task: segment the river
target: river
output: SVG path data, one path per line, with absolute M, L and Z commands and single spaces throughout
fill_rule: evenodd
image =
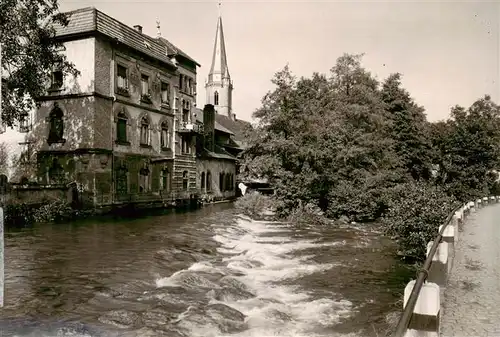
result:
M 132 336 L 205 337 L 228 336 L 250 337 L 285 336 L 365 336 L 383 335 L 388 326 L 387 318 L 400 310 L 402 279 L 408 276 L 406 270 L 393 258 L 394 248 L 375 225 L 351 225 L 327 229 L 295 228 L 284 224 L 252 221 L 239 215 L 231 204 L 219 204 L 188 212 L 180 212 L 134 219 L 104 219 L 63 224 L 41 224 L 28 228 L 7 230 L 5 239 L 6 257 L 5 307 L 0 310 L 0 336 Z

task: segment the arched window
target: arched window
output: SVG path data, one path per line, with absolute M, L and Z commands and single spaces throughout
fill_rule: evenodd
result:
M 201 189 L 204 189 L 205 187 L 205 172 L 202 172 L 201 175 Z
M 169 128 L 167 121 L 164 121 L 161 125 L 161 146 L 163 149 L 168 148 L 169 148 L 170 143 L 170 139 Z
M 211 191 L 211 172 L 209 171 L 207 171 L 206 178 L 206 187 L 207 191 Z
M 183 174 L 182 183 L 183 181 L 183 190 L 188 190 L 189 184 L 189 182 L 188 171 L 184 171 Z
M 225 174 L 223 171 L 221 174 L 220 172 L 219 181 L 219 189 L 222 193 L 224 191 L 225 183 L 224 178 L 225 180 Z
M 166 168 L 161 171 L 161 189 L 165 191 L 170 191 L 170 182 L 171 180 L 170 171 Z
M 219 93 L 216 91 L 215 90 L 214 97 L 214 105 L 219 105 Z
M 120 112 L 117 117 L 117 122 L 116 120 L 117 125 L 116 132 L 116 140 L 119 142 L 127 142 L 127 125 L 128 119 L 124 112 Z
M 140 136 L 140 143 L 143 145 L 149 145 L 149 132 L 150 134 L 149 125 L 149 121 L 147 117 L 145 116 L 141 119 Z
M 49 116 L 49 129 L 48 142 L 49 144 L 63 142 L 64 127 L 63 118 L 63 113 L 61 109 L 56 105 L 55 105 Z

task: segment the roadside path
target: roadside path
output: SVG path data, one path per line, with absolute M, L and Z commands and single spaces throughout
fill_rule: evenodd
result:
M 455 247 L 455 259 L 446 289 L 441 320 L 441 336 L 449 337 L 476 336 L 500 336 L 500 203 L 481 208 L 477 213 L 470 214 L 463 227 L 463 231 L 459 233 L 459 240 Z

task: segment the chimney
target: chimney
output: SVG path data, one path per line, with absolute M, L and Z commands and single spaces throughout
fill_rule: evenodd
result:
M 134 29 L 141 33 L 142 33 L 142 26 L 140 25 L 134 25 L 134 27 L 133 25 Z
M 236 114 L 234 113 L 230 114 L 233 116 L 231 116 L 234 122 L 235 120 L 236 122 Z
M 215 116 L 214 106 L 210 104 L 206 104 L 203 110 L 203 120 L 205 136 L 205 145 L 204 145 L 206 149 L 213 152 L 215 148 L 214 143 Z

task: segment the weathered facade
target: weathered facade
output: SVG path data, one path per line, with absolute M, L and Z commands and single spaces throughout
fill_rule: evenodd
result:
M 182 200 L 190 200 L 202 197 L 207 201 L 229 199 L 235 196 L 238 155 L 244 147 L 242 131 L 249 123 L 237 120 L 232 111 L 231 100 L 223 99 L 219 105 L 206 105 L 204 110 L 196 109 L 196 80 L 198 63 L 159 34 L 155 39 L 144 34 L 140 26 L 129 27 L 94 8 L 85 8 L 68 13 L 69 25 L 57 28 L 56 38 L 63 42 L 63 51 L 80 72 L 78 77 L 66 77 L 55 67 L 45 96 L 39 97 L 40 107 L 36 112 L 28 139 L 29 151 L 24 154 L 25 169 L 20 180 L 44 186 L 69 186 L 72 203 L 84 207 L 101 207 L 125 205 L 132 203 L 151 204 L 162 206 Z M 228 71 L 222 29 L 222 22 L 219 17 L 214 55 L 206 93 L 213 96 L 215 90 L 223 97 L 231 96 L 232 84 Z
M 76 183 L 83 203 L 87 205 L 102 206 L 134 202 L 166 202 L 175 199 L 188 199 L 198 194 L 196 177 L 195 140 L 196 130 L 190 126 L 194 118 L 193 114 L 196 98 L 196 69 L 199 64 L 162 37 L 153 38 L 143 34 L 141 26 L 129 27 L 93 8 L 83 8 L 69 13 L 69 26 L 58 27 L 56 36 L 65 44 L 63 51 L 80 72 L 80 77 L 66 78 L 55 68 L 46 96 L 38 98 L 42 105 L 36 113 L 30 137 L 36 158 L 36 173 L 34 177 L 26 177 L 43 184 Z

